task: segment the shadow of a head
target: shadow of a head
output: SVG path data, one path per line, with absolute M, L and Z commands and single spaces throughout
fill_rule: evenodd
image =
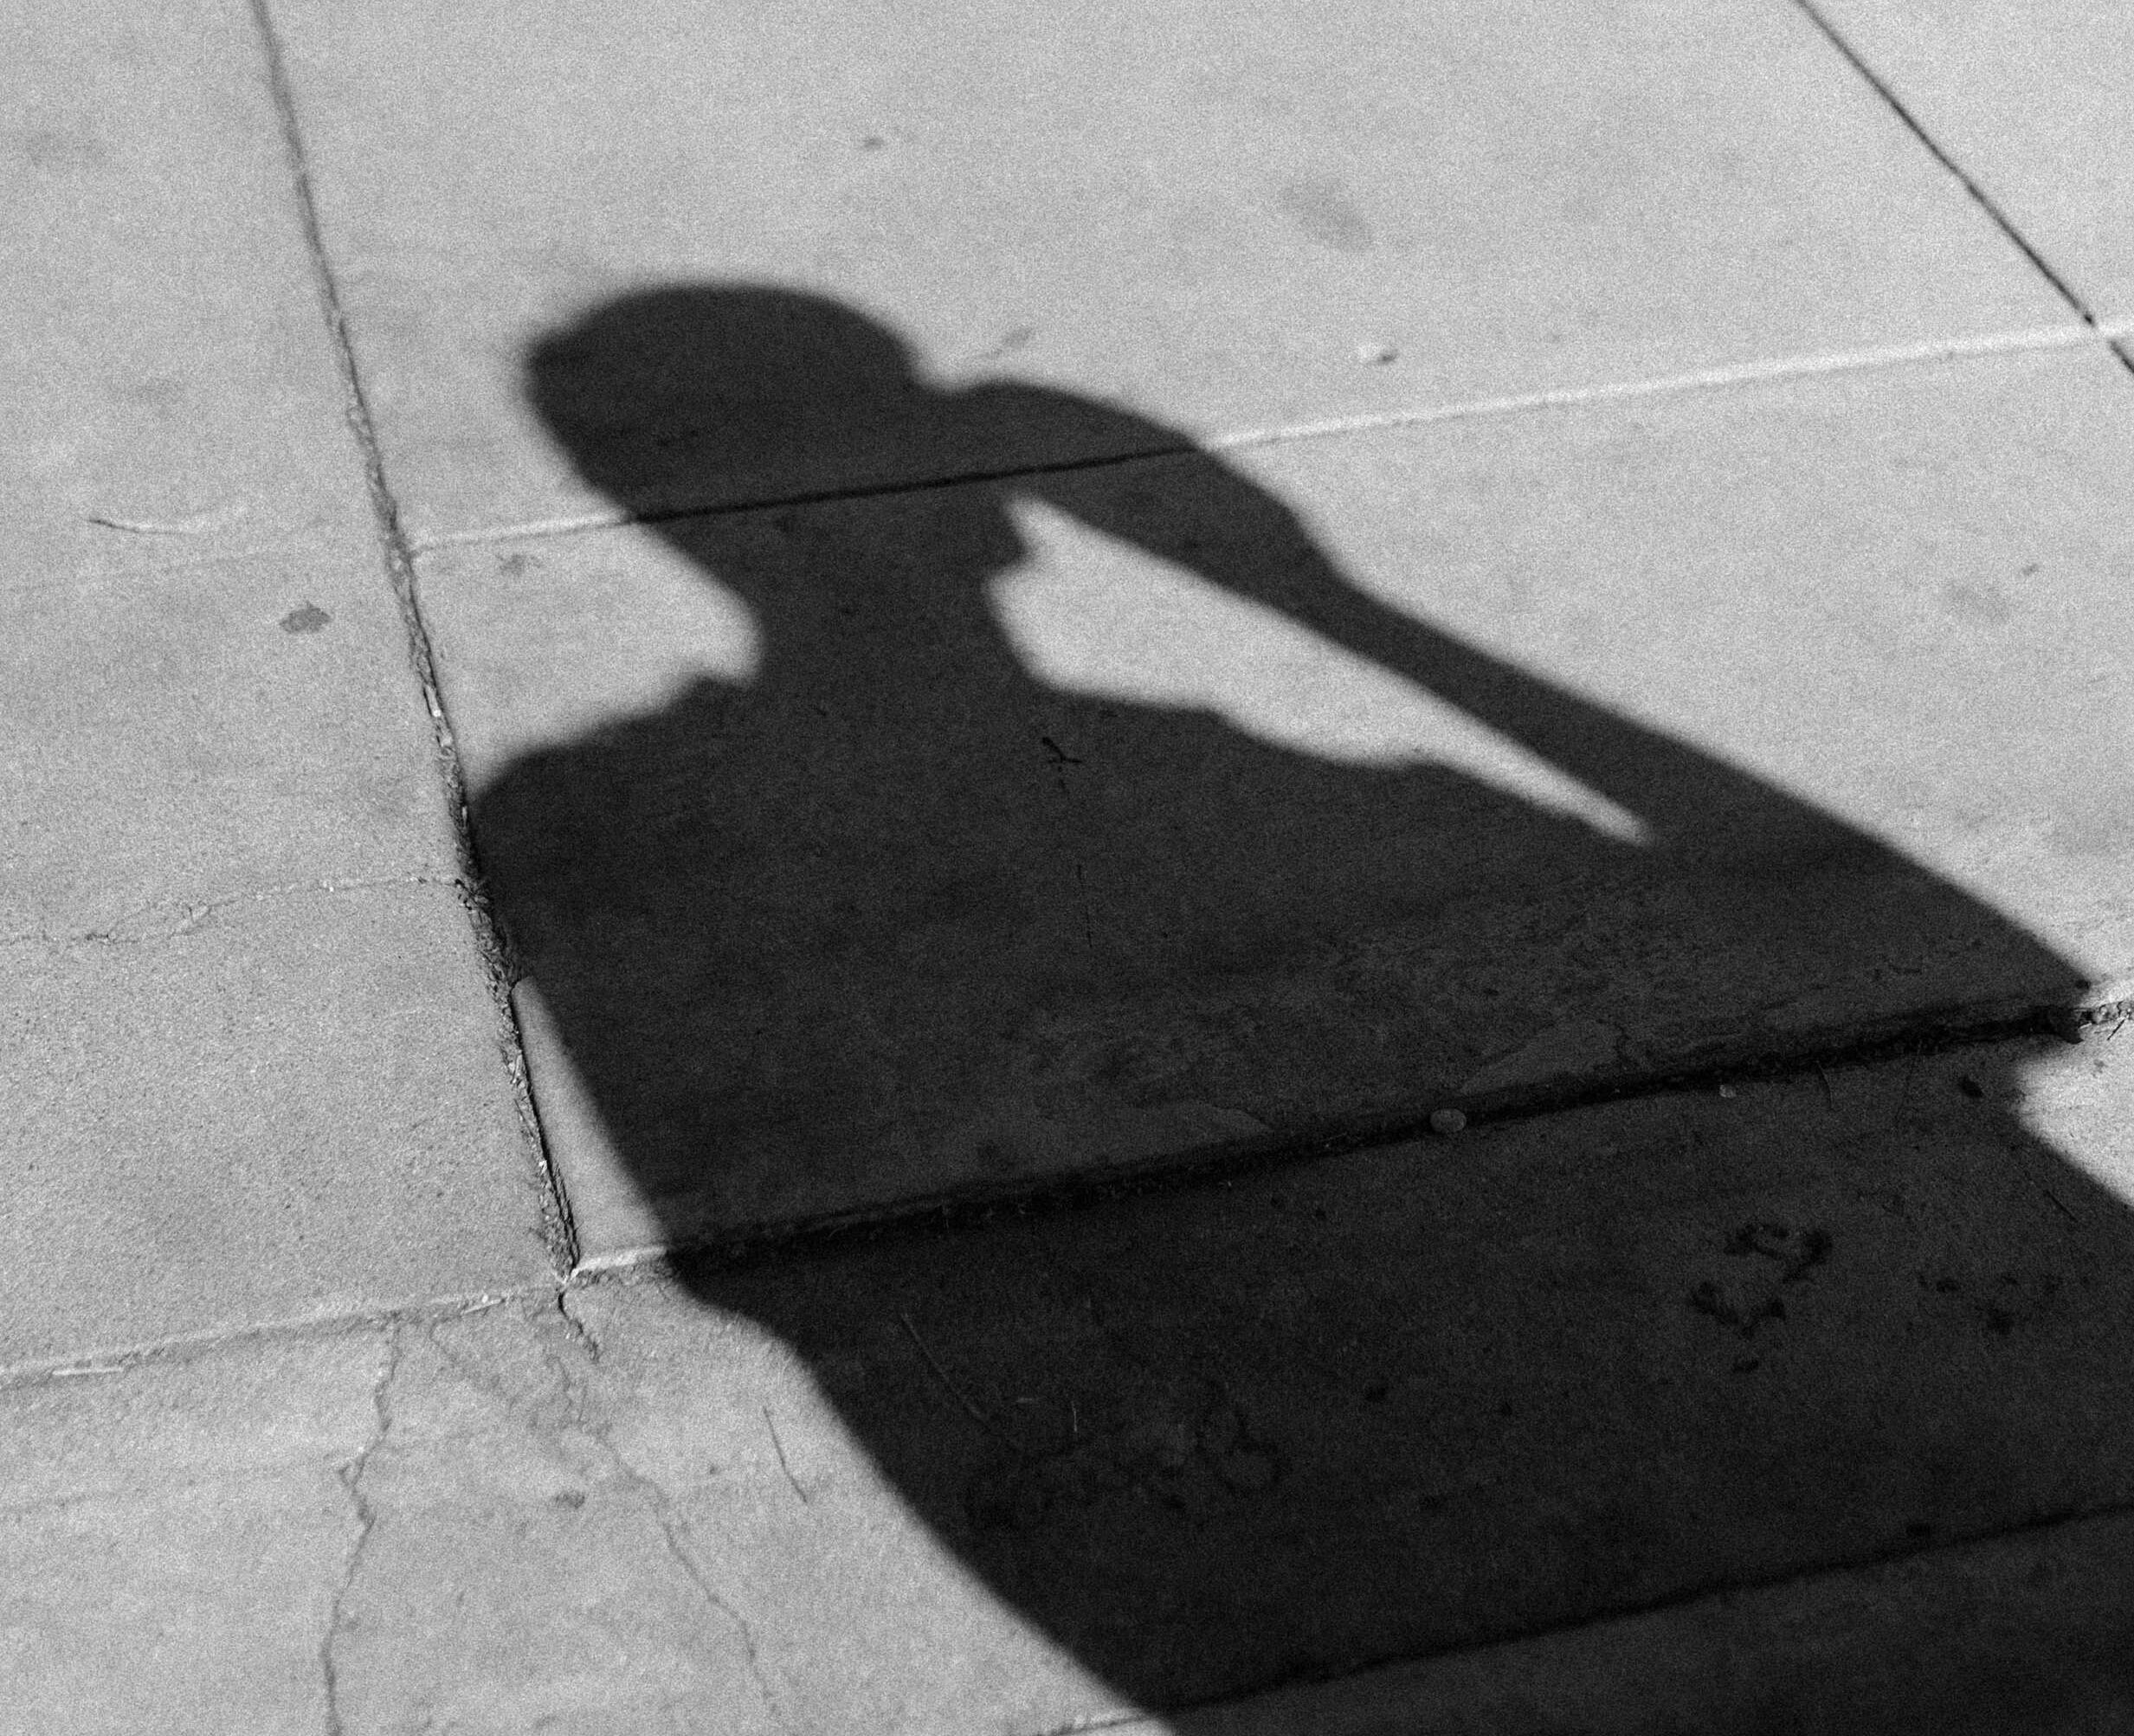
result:
M 528 352 L 528 399 L 587 480 L 635 515 L 654 514 L 680 504 L 701 506 L 704 479 L 738 474 L 789 478 L 795 461 L 816 448 L 858 448 L 938 411 L 906 345 L 886 327 L 831 300 L 780 288 L 665 288 L 625 298 L 541 340 Z
M 773 1265 L 685 1259 L 698 1294 L 766 1321 L 799 1348 L 914 1507 L 1004 1596 L 1131 1695 L 1168 1704 L 1987 1527 L 2049 1475 L 2083 1476 L 2069 1429 L 2122 1381 L 2072 1347 L 2068 1288 L 2127 1264 L 2121 1216 L 2022 1130 L 2011 1049 L 1846 1069 L 1812 1133 L 1788 1132 L 1803 1088 L 1777 1085 L 1749 1123 L 1659 1084 L 1689 1069 L 1821 1055 L 1965 1023 L 2008 1029 L 2079 979 L 2049 948 L 1941 877 L 1762 781 L 1365 595 L 1265 489 L 1157 423 L 1013 381 L 942 389 L 880 324 L 822 298 L 761 287 L 689 287 L 629 296 L 542 340 L 529 361 L 534 406 L 588 481 L 758 611 L 769 643 L 753 681 L 699 681 L 666 706 L 523 758 L 479 793 L 474 829 L 500 911 L 613 1150 L 667 1240 L 679 1245 L 957 1198 L 1012 1197 L 1245 1140 L 1260 1158 L 1427 1107 L 1512 1055 L 1542 1058 L 1473 1103 L 1502 1111 L 1641 1089 L 1647 1096 L 1472 1139 L 1455 1172 L 1374 1152 L 1046 1219 L 829 1249 Z M 1207 711 L 1062 693 L 1027 669 L 983 605 L 981 584 L 1022 552 L 1005 505 L 1028 497 L 1268 608 L 1457 706 L 1640 818 L 1641 848 L 1441 766 L 1341 766 L 1246 737 Z
M 834 299 L 774 286 L 661 287 L 621 298 L 536 342 L 526 357 L 527 398 L 583 476 L 637 517 L 832 494 L 1189 446 L 1189 442 L 1115 407 L 1026 386 L 957 386 L 926 377 L 908 344 L 882 323 Z

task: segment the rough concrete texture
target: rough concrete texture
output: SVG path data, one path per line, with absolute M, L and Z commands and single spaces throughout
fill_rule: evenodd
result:
M 241 0 L 222 0 L 179 21 L 125 8 L 11 18 L 0 29 L 0 82 L 10 118 L 10 242 L 0 268 L 0 383 L 12 487 L 0 513 L 9 630 L 0 659 L 8 814 L 0 936 L 97 931 L 152 907 L 195 905 L 289 882 L 445 872 L 455 855 L 433 744 L 377 551 L 368 491 L 253 19 Z
M 2038 29 L 2039 15 L 2026 10 L 1944 0 L 1893 7 L 1861 0 L 1816 0 L 1834 30 L 2092 310 L 2106 319 L 2134 320 L 2134 242 L 2124 217 L 2134 198 L 2134 98 L 2121 71 L 2134 59 L 2134 17 L 2111 0 L 2082 0 L 2053 8 L 2049 29 Z
M 10 1706 L 85 1729 L 226 1728 L 1009 1733 L 1026 1736 L 1156 1711 L 1131 1731 L 2111 1728 L 2128 1707 L 2124 1507 L 2134 1494 L 2131 1068 L 2104 1031 L 2082 1044 L 1979 1049 L 1601 1107 L 1045 1218 L 1003 1220 L 529 1300 L 224 1346 L 98 1374 L 19 1382 L 0 1397 Z M 1196 1703 L 1434 1653 L 1439 1661 L 1189 1716 Z M 1630 1618 L 1486 1653 L 1456 1649 L 1614 1612 Z M 2031 1526 L 1991 1548 L 1926 1550 Z M 152 1611 L 161 1642 L 128 1646 Z
M 540 1282 L 551 1271 L 539 1183 L 500 1048 L 504 1035 L 458 895 L 450 885 L 418 880 L 339 889 L 286 888 L 164 912 L 129 930 L 10 945 L 0 988 L 0 1100 L 5 1101 L 10 1200 L 0 1223 L 0 1364 L 42 1361 L 189 1333 Z
M 253 19 L 242 0 L 211 0 L 177 16 L 141 5 L 15 11 L 0 25 L 0 95 L 8 116 L 9 243 L 0 261 L 0 388 L 9 406 L 0 450 L 12 484 L 0 518 L 6 590 L 115 569 L 150 568 L 175 574 L 242 551 L 276 548 L 310 530 L 362 535 L 367 513 L 360 463 L 343 421 L 343 386 L 326 330 Z
M 159 903 L 183 907 L 288 882 L 444 872 L 454 860 L 448 818 L 401 623 L 381 570 L 365 481 L 252 19 L 242 3 L 217 3 L 180 23 L 123 9 L 10 19 L 0 61 L 12 126 L 11 241 L 0 271 L 0 379 L 14 487 L 0 511 L 9 630 L 0 657 L 9 823 L 0 890 L 0 936 L 94 931 Z
M 2101 345 L 1292 443 L 1222 461 L 1200 456 L 430 552 L 421 574 L 487 874 L 516 946 L 534 1081 L 590 1255 L 1035 1179 L 1341 1121 L 1821 1042 L 1924 1016 L 1971 1018 L 2123 993 L 2134 958 L 2134 633 L 2125 612 L 2134 427 L 2124 373 Z
M 435 737 L 394 596 L 254 16 L 241 3 L 161 16 L 138 7 L 11 17 L 0 29 L 11 223 L 0 280 L 0 381 L 11 490 L 0 511 L 7 629 L 0 650 L 0 1137 L 10 1192 L 0 1222 L 0 1362 L 44 1361 L 173 1336 L 538 1281 L 551 1269 L 537 1171 L 503 1046 L 506 1027 L 456 892 L 458 846 Z
M 395 484 L 417 539 L 614 509 L 563 462 L 520 397 L 525 346 L 589 307 L 648 282 L 756 282 L 809 287 L 890 321 L 952 385 L 1003 368 L 1066 393 L 1137 408 L 1198 438 L 1749 362 L 2072 324 L 2072 313 L 1795 8 L 1781 3 L 1575 7 L 1357 0 L 1334 9 L 1117 3 L 1041 15 L 998 0 L 909 11 L 754 4 L 666 9 L 654 29 L 628 29 L 583 1 L 351 8 L 276 3 L 322 211 Z M 1103 415 L 1033 424 L 980 397 L 960 420 L 905 423 L 878 402 L 858 423 L 830 385 L 745 408 L 752 441 L 713 468 L 693 448 L 701 421 L 660 415 L 657 371 L 619 380 L 597 358 L 580 415 L 663 422 L 656 494 L 668 507 L 1116 453 L 1134 426 Z M 826 423 L 844 436 L 826 451 L 810 436 Z
M 409 664 L 405 630 L 366 533 L 347 552 L 258 555 L 171 572 L 102 574 L 25 588 L 7 598 L 10 630 L 0 641 L 0 731 L 6 738 L 10 820 L 0 889 L 0 939 L 152 931 L 182 919 L 188 909 L 295 886 L 452 875 L 457 854 L 430 726 Z
M 0 1675 L 8 1683 L 6 1719 L 14 1729 L 95 1733 L 260 1733 L 330 1728 L 319 1657 L 338 1582 L 361 1529 L 341 1476 L 376 1430 L 371 1396 L 381 1362 L 374 1337 L 229 1345 L 211 1353 L 130 1370 L 11 1386 L 0 1400 Z
M 554 1732 L 1034 1731 L 1131 1708 L 994 1600 L 909 1513 L 819 1397 L 807 1370 L 759 1329 L 645 1287 L 582 1300 L 596 1337 L 545 1300 L 351 1327 L 321 1341 L 275 1338 L 0 1394 L 0 1449 L 11 1495 L 0 1531 L 6 1591 L 0 1656 L 22 1728 Z M 136 1637 L 145 1622 L 166 1638 L 144 1651 Z

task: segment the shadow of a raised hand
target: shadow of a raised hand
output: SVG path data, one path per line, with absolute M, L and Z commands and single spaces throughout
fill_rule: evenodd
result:
M 663 707 L 523 758 L 478 794 L 474 832 L 499 912 L 620 1159 L 675 1244 L 1033 1185 L 1067 1173 L 1415 1110 L 1566 1019 L 1611 1034 L 1596 1080 L 2062 998 L 2079 973 L 2028 933 L 1925 869 L 1753 777 L 1375 599 L 1338 571 L 1288 507 L 1182 436 L 1122 410 L 1024 383 L 935 386 L 880 326 L 831 301 L 782 290 L 714 286 L 625 297 L 544 340 L 529 363 L 532 403 L 583 475 L 747 605 L 764 650 L 748 682 L 700 679 Z M 1169 1702 L 1670 1595 L 1736 1571 L 1711 1536 L 1773 1501 L 1742 1576 L 1843 1557 L 1876 1499 L 1802 1493 L 1833 1454 L 1864 1451 L 1900 1483 L 1928 1434 L 1954 1493 L 1923 1524 L 1990 1507 L 1996 1465 L 2074 1390 L 1965 1366 L 1915 1384 L 1888 1434 L 1862 1411 L 1903 1371 L 1886 1346 L 1752 1391 L 1776 1320 L 1871 1237 L 1860 1295 L 1896 1295 L 1937 1262 L 2029 1275 L 2101 1268 L 2125 1231 L 2097 1195 L 2079 1258 L 2002 1196 L 2060 1165 L 2021 1128 L 2012 1074 L 1973 1058 L 1965 1095 L 1893 1113 L 1856 1081 L 1860 1122 L 1892 1127 L 1837 1191 L 1755 1140 L 1707 1155 L 1698 1127 L 1605 1169 L 1473 1146 L 1471 1173 L 1423 1184 L 1371 1159 L 1321 1197 L 1308 1178 L 1100 1206 L 1072 1218 L 842 1249 L 798 1268 L 683 1262 L 699 1294 L 761 1318 L 801 1349 L 908 1500 L 996 1588 L 1130 1694 Z M 1028 552 L 1009 507 L 1032 500 L 1273 611 L 1456 707 L 1635 817 L 1634 844 L 1440 766 L 1362 769 L 1267 745 L 1208 713 L 1063 693 L 1024 667 L 988 590 Z M 1592 1239 L 1618 1188 L 1640 1199 L 1678 1189 L 1677 1246 L 1603 1251 Z M 1905 1247 L 1906 1212 L 1956 1190 L 1986 1215 Z M 1682 1432 L 1738 1448 L 1738 1475 L 1685 1469 Z M 1539 1270 L 1570 1273 L 1582 1307 L 1531 1287 Z M 1772 1008 L 1829 1007 L 1824 1025 L 1787 1025 Z M 1667 1491 L 1678 1478 L 1707 1504 L 1692 1525 Z

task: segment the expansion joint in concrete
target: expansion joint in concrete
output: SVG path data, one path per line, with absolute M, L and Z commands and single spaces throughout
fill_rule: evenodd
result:
M 2110 1040 L 2134 1021 L 2134 997 L 2006 1010 L 1947 1010 L 1847 1029 L 1804 1032 L 1789 1042 L 1759 1044 L 1610 1074 L 1504 1087 L 1466 1096 L 1455 1094 L 1377 1113 L 1336 1115 L 1317 1124 L 1123 1165 L 1091 1168 L 1048 1182 L 932 1193 L 890 1205 L 781 1223 L 748 1225 L 674 1242 L 633 1246 L 587 1256 L 571 1271 L 566 1288 L 662 1274 L 683 1255 L 718 1264 L 741 1264 L 885 1237 L 944 1232 L 989 1222 L 1004 1214 L 1025 1216 L 1065 1212 L 1131 1196 L 1172 1194 L 1353 1153 L 1441 1138 L 1435 1117 L 1454 1108 L 1460 1129 L 1518 1123 L 1611 1104 L 1751 1084 L 1816 1081 L 1828 1094 L 1830 1074 L 1923 1056 L 2048 1038 L 2079 1043 L 2093 1033 Z
M 295 207 L 343 388 L 345 416 L 362 461 L 384 565 L 403 618 L 410 661 L 432 727 L 436 759 L 455 833 L 460 870 L 459 885 L 496 1008 L 501 1061 L 510 1079 L 525 1136 L 542 1179 L 545 1233 L 552 1262 L 559 1273 L 570 1271 L 577 1261 L 577 1238 L 567 1191 L 550 1152 L 531 1091 L 521 1031 L 509 996 L 510 973 L 504 939 L 490 909 L 469 813 L 465 778 L 436 670 L 430 635 L 422 615 L 413 553 L 386 471 L 335 269 L 326 241 L 287 55 L 267 0 L 250 1 L 291 177 Z
M 1944 171 L 1956 179 L 1965 193 L 2089 329 L 2101 338 L 2123 367 L 2134 373 L 2134 353 L 2126 339 L 2108 331 L 2086 298 L 2047 259 L 1982 184 L 1959 164 L 1886 81 L 1866 61 L 1813 0 L 1791 0 L 1793 3 Z
M 514 1303 L 552 1299 L 562 1280 L 497 1291 L 436 1297 L 400 1307 L 299 1317 L 174 1335 L 158 1339 L 100 1348 L 92 1352 L 0 1368 L 0 1392 L 18 1391 L 56 1384 L 123 1376 L 144 1366 L 208 1356 L 246 1344 L 314 1341 L 413 1326 L 427 1331 L 438 1322 Z
M 1982 361 L 2032 352 L 2078 349 L 2101 343 L 2124 365 L 2134 367 L 2134 325 L 2124 319 L 2101 321 L 2075 301 L 2082 323 L 1990 331 L 1854 350 L 1783 355 L 1695 368 L 1684 371 L 1422 404 L 1209 434 L 1196 442 L 1155 446 L 995 468 L 967 468 L 888 481 L 770 493 L 640 513 L 619 508 L 434 533 L 409 546 L 416 556 L 445 549 L 564 539 L 623 528 L 732 519 L 757 513 L 945 492 L 970 487 L 1164 462 L 1198 453 L 1222 455 L 1370 435 L 1419 430 L 1454 423 L 1594 410 L 1656 398 L 1763 387 L 1835 376 Z
M 261 886 L 206 899 L 158 899 L 137 906 L 99 926 L 58 931 L 45 927 L 0 934 L 0 947 L 35 946 L 55 948 L 144 945 L 177 939 L 211 925 L 217 913 L 248 904 L 262 904 L 292 898 L 340 894 L 438 885 L 460 886 L 456 877 L 420 873 L 363 877 L 325 877 Z
M 1105 1736 L 1107 1732 L 1127 1732 L 1138 1736 L 1144 1733 L 1153 1734 L 1150 1715 L 1138 1710 L 1117 1710 L 1070 1720 L 1031 1733 L 1031 1736 Z M 1241 1699 L 1207 1703 L 1209 1707 L 1250 1703 L 1264 1697 L 1264 1690 L 1256 1690 Z M 1174 1710 L 1197 1711 L 1204 1708 L 1200 1705 Z

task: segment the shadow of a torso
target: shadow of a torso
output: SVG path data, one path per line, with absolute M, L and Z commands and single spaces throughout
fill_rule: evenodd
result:
M 2049 999 L 2079 974 L 2020 927 L 1860 833 L 1744 774 L 1362 596 L 1276 500 L 1168 429 L 1032 386 L 941 392 L 917 383 L 893 340 L 844 309 L 770 290 L 675 290 L 605 308 L 536 355 L 534 399 L 583 473 L 753 611 L 764 655 L 747 683 L 700 679 L 665 707 L 524 758 L 478 792 L 474 829 L 498 911 L 621 1159 L 674 1240 L 1018 1181 L 1237 1126 L 1299 1132 L 1428 1100 L 1553 1024 L 1612 1032 L 1621 1066 L 1659 1065 L 1718 1039 L 1751 1041 L 1768 1009 L 1825 996 L 1836 1028 L 1946 1006 Z M 1525 1429 L 1560 1453 L 1578 1436 L 1569 1417 L 1505 1419 L 1469 1332 L 1416 1319 L 1396 1275 L 1471 1233 L 1486 1208 L 1456 1191 L 1372 1242 L 1269 1240 L 1228 1205 L 1122 1201 L 1080 1221 L 834 1252 L 816 1273 L 687 1268 L 706 1300 L 756 1313 L 822 1365 L 850 1421 L 922 1514 L 998 1589 L 1130 1694 L 1159 1699 L 1230 1691 L 1300 1667 L 1487 1632 L 1510 1605 L 1476 1601 L 1490 1543 L 1443 1517 L 1455 1461 Z M 1209 713 L 1062 694 L 1027 670 L 991 612 L 987 587 L 1026 553 L 1008 507 L 1020 494 L 1203 576 L 1450 700 L 1638 817 L 1647 841 L 1631 844 L 1441 767 L 1343 767 L 1254 741 Z M 913 1314 L 988 1404 L 1035 1382 L 1075 1417 L 1067 1446 L 1048 1455 L 972 1432 L 960 1411 L 855 1373 L 864 1346 Z M 848 489 L 675 515 L 749 468 L 872 474 L 904 447 L 978 452 L 1140 453 L 1124 465 L 1036 467 L 945 486 Z M 1634 1539 L 1596 1591 L 1591 1565 L 1531 1566 L 1520 1618 L 1649 1593 Z M 1977 1064 L 2008 1164 L 2051 1166 L 2014 1119 L 2015 1084 Z M 1551 1325 L 1528 1298 L 1468 1297 L 1506 1321 L 1490 1358 Z M 1312 1384 L 1337 1364 L 1377 1396 L 1343 1408 Z M 1338 1524 L 1299 1468 L 1344 1463 Z
M 1103 1120 L 1166 1101 L 1225 1104 L 1276 1128 L 1415 1092 L 1417 1062 L 1469 1070 L 1533 1008 L 1467 1029 L 1473 963 L 1447 945 L 1446 913 L 1483 890 L 1496 907 L 1577 920 L 1581 887 L 1646 876 L 1641 852 L 1447 770 L 1338 767 L 1255 742 L 1214 715 L 1059 694 L 1023 669 L 988 607 L 985 584 L 1020 557 L 1002 487 L 980 486 L 906 500 L 668 524 L 661 532 L 751 606 L 765 649 L 747 684 L 700 679 L 665 707 L 523 760 L 481 793 L 477 821 L 486 864 L 527 969 L 648 1191 L 727 1228 L 1040 1172 L 1045 1130 L 1084 1125 L 1082 1163 L 1102 1158 Z M 1528 979 L 1535 1003 L 1576 997 L 1563 970 Z

